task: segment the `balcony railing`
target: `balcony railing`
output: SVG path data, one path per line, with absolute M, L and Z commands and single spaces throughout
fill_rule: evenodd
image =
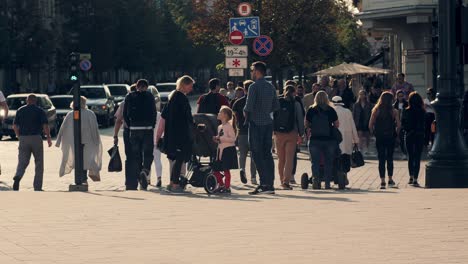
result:
M 437 5 L 438 1 L 439 0 L 363 0 L 362 3 L 362 12 L 379 9 L 400 8 L 408 7 L 421 6 Z

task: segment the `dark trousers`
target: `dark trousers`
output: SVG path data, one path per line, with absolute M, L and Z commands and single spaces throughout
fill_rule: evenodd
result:
M 270 187 L 274 187 L 274 181 L 275 177 L 274 173 L 274 162 L 273 157 L 271 152 L 272 146 L 273 125 L 257 125 L 253 122 L 250 122 L 249 127 L 249 141 L 251 153 L 257 168 L 260 180 L 260 185 Z
M 409 135 L 411 136 L 407 136 L 406 143 L 406 145 L 408 153 L 408 163 L 409 175 L 417 179 L 420 171 L 420 168 L 421 156 L 424 144 L 424 137 L 421 136 L 423 135 Z
M 336 141 L 332 140 L 315 140 L 313 139 L 309 141 L 309 151 L 312 163 L 312 174 L 314 178 L 318 178 L 320 174 L 320 168 L 322 157 L 324 162 L 323 166 L 324 170 L 324 176 L 326 184 L 329 185 L 332 177 L 333 163 L 335 159 L 335 155 L 337 147 Z
M 380 178 L 385 178 L 385 169 L 387 163 L 387 165 L 388 176 L 391 177 L 393 176 L 394 165 L 393 161 L 393 157 L 395 145 L 395 138 L 381 138 L 377 137 L 376 140 L 376 147 L 378 152 L 379 168 L 379 172 Z
M 431 128 L 432 124 L 435 119 L 435 114 L 433 113 L 426 113 L 425 119 L 425 138 L 424 145 L 428 147 L 429 143 L 433 144 L 435 135 L 432 133 Z
M 293 178 L 291 179 L 294 179 L 294 177 L 297 171 L 298 154 L 300 151 L 299 146 L 298 148 L 297 146 L 296 151 L 294 155 L 293 164 L 293 169 L 292 174 Z
M 173 184 L 178 184 L 180 183 L 180 179 L 183 163 L 184 165 L 184 161 L 182 158 L 178 157 L 174 160 L 171 160 L 174 162 L 172 168 L 171 167 L 171 172 L 170 179 Z
M 126 157 L 125 162 L 125 185 L 128 186 L 130 176 L 129 171 L 130 173 L 129 162 L 129 157 L 131 156 L 130 139 L 130 132 L 128 128 L 124 128 L 123 137 L 124 145 L 124 149 Z
M 130 130 L 130 135 L 129 139 L 130 147 L 130 156 L 128 157 L 129 167 L 128 179 L 126 184 L 128 188 L 132 188 L 133 189 L 138 187 L 138 182 L 140 171 L 145 170 L 150 171 L 153 160 L 153 151 L 154 147 L 153 138 L 153 130 Z

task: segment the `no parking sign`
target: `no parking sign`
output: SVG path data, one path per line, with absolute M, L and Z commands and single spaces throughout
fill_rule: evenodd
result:
M 262 56 L 267 56 L 272 52 L 273 48 L 273 42 L 271 38 L 265 35 L 262 35 L 254 39 L 253 46 L 253 50 L 257 55 Z

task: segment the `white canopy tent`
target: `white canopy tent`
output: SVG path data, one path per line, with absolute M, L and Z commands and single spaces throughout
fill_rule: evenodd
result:
M 312 76 L 326 76 L 345 75 L 368 74 L 387 74 L 391 72 L 390 70 L 372 67 L 370 67 L 355 63 L 342 63 L 342 64 L 325 69 L 312 74 Z

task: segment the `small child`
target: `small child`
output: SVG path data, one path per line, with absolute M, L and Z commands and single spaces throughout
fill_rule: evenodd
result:
M 236 138 L 235 117 L 232 110 L 228 107 L 224 106 L 220 109 L 217 119 L 221 121 L 221 124 L 218 128 L 218 135 L 212 138 L 217 144 L 218 142 L 218 147 L 216 161 L 219 165 L 218 171 L 214 171 L 214 175 L 216 176 L 219 186 L 217 192 L 231 194 L 230 184 L 231 178 L 230 169 L 238 169 L 238 165 L 237 152 L 235 145 Z M 220 170 L 224 172 L 225 181 L 224 182 Z
M 161 179 L 162 175 L 162 167 L 161 156 L 161 152 L 158 148 L 157 143 L 158 145 L 157 138 L 157 133 L 159 125 L 161 121 L 161 113 L 157 111 L 157 119 L 155 128 L 154 133 L 154 148 L 153 152 L 155 168 L 157 179 L 156 187 L 161 187 L 162 183 Z M 151 174 L 147 175 L 150 179 L 151 175 Z M 150 184 L 150 180 L 149 179 L 148 184 Z

